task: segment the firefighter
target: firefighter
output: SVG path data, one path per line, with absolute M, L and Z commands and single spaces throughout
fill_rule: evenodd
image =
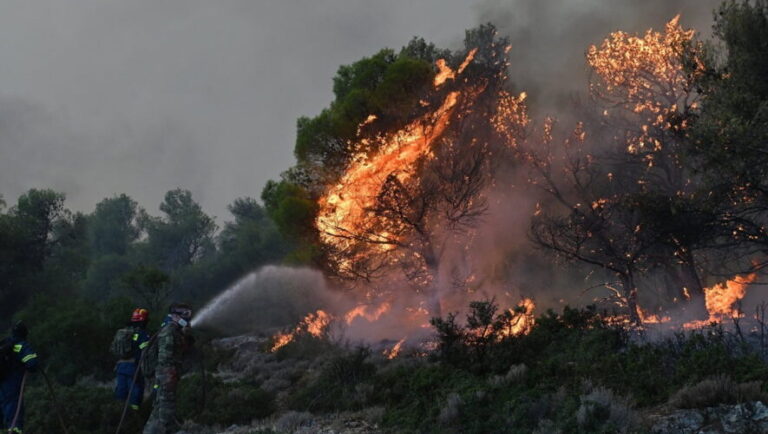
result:
M 1 374 L 0 385 L 0 403 L 2 407 L 4 424 L 7 430 L 12 433 L 22 433 L 24 422 L 24 412 L 23 403 L 19 402 L 22 389 L 22 383 L 26 372 L 34 372 L 38 367 L 39 363 L 38 356 L 27 341 L 28 329 L 22 322 L 18 322 L 12 327 L 11 337 L 7 338 L 10 342 L 10 353 L 9 362 Z
M 149 317 L 148 309 L 137 308 L 133 311 L 127 326 L 117 331 L 112 344 L 112 353 L 119 358 L 115 367 L 116 379 L 115 398 L 121 401 L 129 400 L 130 408 L 134 410 L 139 410 L 143 397 L 145 384 L 143 375 L 136 375 L 142 353 L 149 344 L 150 337 L 146 329 Z
M 178 428 L 178 423 L 176 419 L 176 390 L 179 379 L 184 354 L 191 341 L 189 334 L 192 311 L 188 304 L 174 303 L 170 308 L 157 337 L 157 354 L 154 386 L 156 394 L 151 415 L 144 428 L 144 434 L 163 434 L 176 432 Z

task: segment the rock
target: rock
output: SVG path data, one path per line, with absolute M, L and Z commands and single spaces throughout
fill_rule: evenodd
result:
M 703 426 L 705 422 L 705 417 L 697 410 L 679 410 L 668 416 L 661 418 L 652 428 L 652 433 L 657 434 L 671 434 L 675 433 L 686 434 L 697 434 Z
M 724 413 L 720 418 L 724 433 L 768 432 L 768 409 L 765 405 L 759 402 L 741 404 L 734 406 L 720 406 Z
M 702 409 L 694 409 L 678 410 L 668 415 L 659 418 L 650 431 L 655 434 L 731 434 L 754 433 L 768 433 L 768 407 L 761 402 L 757 402 L 744 403 L 736 405 L 723 405 Z

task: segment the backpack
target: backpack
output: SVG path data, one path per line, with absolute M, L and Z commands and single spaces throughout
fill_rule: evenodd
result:
M 117 331 L 113 339 L 110 349 L 113 355 L 120 359 L 127 359 L 133 357 L 134 353 L 133 339 L 134 331 L 132 327 L 125 327 Z
M 150 345 L 143 350 L 139 368 L 142 371 L 145 378 L 154 378 L 158 360 L 158 353 L 159 351 L 156 337 L 149 341 Z
M 17 361 L 13 351 L 14 344 L 12 338 L 4 338 L 0 343 L 0 380 L 2 379 L 16 367 Z

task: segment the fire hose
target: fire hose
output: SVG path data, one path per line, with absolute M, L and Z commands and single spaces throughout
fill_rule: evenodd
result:
M 69 431 L 66 426 L 60 407 L 50 380 L 45 371 L 41 369 L 41 372 L 44 378 L 55 408 L 60 425 L 64 434 L 68 434 Z M 8 429 L 8 433 L 13 433 L 19 418 L 23 404 L 24 394 L 28 372 L 25 370 L 23 375 L 18 398 L 16 410 L 12 421 Z
M 68 434 L 69 430 L 67 429 L 64 420 L 63 413 L 60 406 L 51 382 L 45 370 L 40 369 L 45 381 L 54 405 L 60 425 L 64 434 Z
M 21 410 L 23 401 L 23 397 L 26 381 L 27 375 L 27 371 L 25 370 L 23 375 L 16 408 L 15 414 L 13 419 L 8 429 L 8 433 L 13 433 L 13 431 L 16 426 L 17 421 Z
M 123 409 L 119 423 L 116 430 L 115 434 L 119 434 L 127 412 L 131 395 L 141 369 L 140 367 L 142 362 L 159 333 L 159 331 L 152 335 L 148 341 L 147 350 L 142 352 L 138 362 L 137 367 L 134 373 L 130 387 L 129 387 L 126 399 L 124 403 Z M 203 379 L 203 408 L 205 405 L 205 392 L 206 386 L 205 371 L 205 367 L 201 356 L 200 360 Z

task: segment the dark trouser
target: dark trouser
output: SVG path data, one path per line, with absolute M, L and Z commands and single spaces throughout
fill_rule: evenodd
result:
M 134 383 L 134 376 L 136 372 L 136 364 L 133 362 L 121 362 L 116 365 L 117 381 L 115 391 L 115 398 L 124 402 L 128 397 L 130 392 L 129 403 L 132 409 L 137 410 L 142 402 L 144 389 L 144 380 L 142 375 L 138 375 Z
M 143 434 L 167 434 L 176 432 L 178 427 L 176 419 L 176 390 L 179 378 L 177 369 L 174 367 L 157 367 L 155 383 L 157 387 L 152 412 L 144 428 Z
M 2 409 L 3 420 L 5 429 L 14 429 L 11 431 L 19 433 L 22 431 L 24 422 L 24 409 L 22 405 L 19 415 L 14 426 L 11 426 L 19 404 L 19 396 L 21 389 L 21 381 L 23 376 L 23 372 L 19 373 L 9 373 L 6 378 L 0 381 L 0 405 Z

